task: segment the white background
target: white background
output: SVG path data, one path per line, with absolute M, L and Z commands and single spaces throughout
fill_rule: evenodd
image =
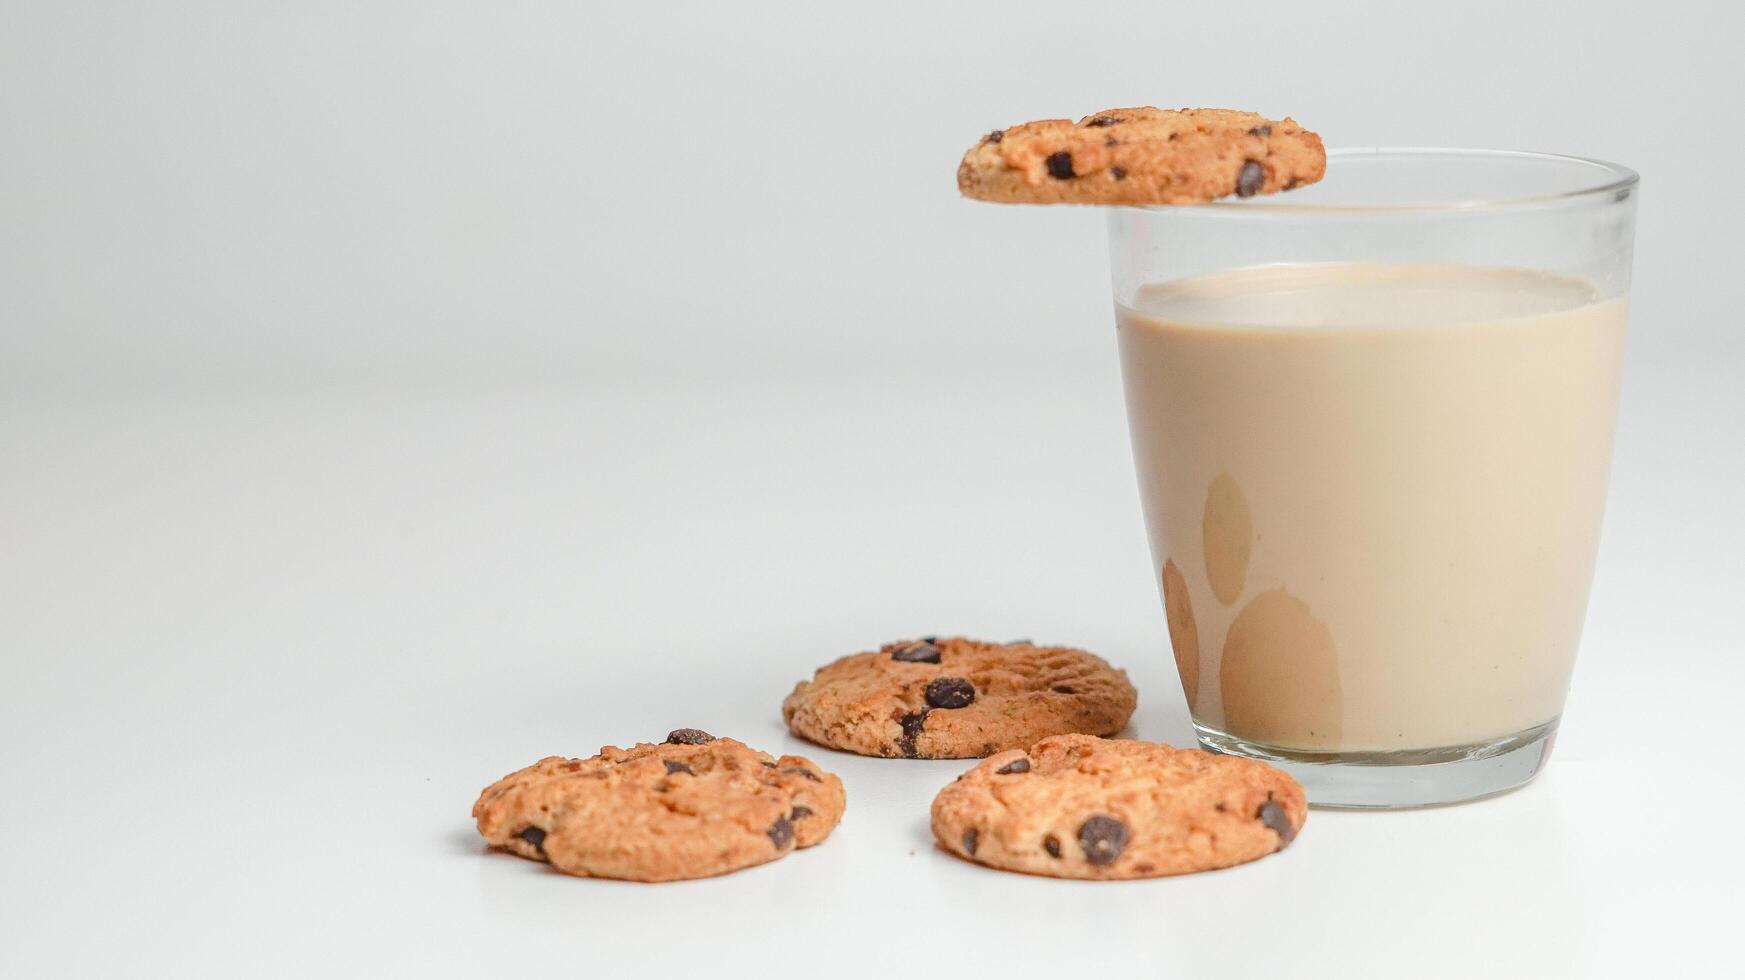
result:
M 1585 3 L 822 4 L 28 3 L 0 2 L 0 976 L 508 975 L 525 969 L 603 977 L 667 970 L 900 975 L 945 967 L 1177 975 L 1698 975 L 1734 971 L 1741 816 L 1738 763 L 1745 344 L 1737 307 L 1742 20 L 1737 5 Z M 1091 210 L 1002 208 L 959 201 L 951 178 L 961 150 L 996 125 L 1143 103 L 1235 106 L 1295 116 L 1335 145 L 1480 145 L 1615 158 L 1644 173 L 1630 355 L 1610 511 L 1584 649 L 1552 769 L 1529 789 L 1483 804 L 1389 815 L 1320 811 L 1285 855 L 1219 874 L 1113 886 L 1026 879 L 964 865 L 929 847 L 926 803 L 963 764 L 865 760 L 801 746 L 780 728 L 779 698 L 816 664 L 895 636 L 946 631 L 1080 643 L 1127 667 L 1142 693 L 1135 735 L 1189 740 L 1140 528 L 1114 359 L 1100 216 Z M 540 756 L 655 738 L 683 724 L 814 757 L 848 781 L 850 812 L 826 846 L 721 880 L 652 887 L 571 879 L 481 848 L 466 813 L 482 785 Z

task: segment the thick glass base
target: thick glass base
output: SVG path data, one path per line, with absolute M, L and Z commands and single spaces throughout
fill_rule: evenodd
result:
M 1555 719 L 1518 733 L 1482 743 L 1421 750 L 1337 753 L 1307 752 L 1253 743 L 1196 723 L 1199 741 L 1207 750 L 1257 759 L 1283 769 L 1304 785 L 1311 806 L 1355 808 L 1408 808 L 1468 801 L 1502 793 L 1527 783 L 1542 769 L 1551 752 L 1559 721 Z

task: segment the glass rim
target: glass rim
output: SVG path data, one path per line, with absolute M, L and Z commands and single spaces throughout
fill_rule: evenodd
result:
M 1402 201 L 1395 203 L 1312 203 L 1284 201 L 1285 194 L 1268 195 L 1266 199 L 1221 200 L 1185 205 L 1160 205 L 1130 206 L 1131 210 L 1211 212 L 1222 216 L 1272 214 L 1304 215 L 1321 214 L 1378 215 L 1489 211 L 1550 206 L 1610 196 L 1627 195 L 1639 182 L 1639 174 L 1629 167 L 1596 158 L 1532 151 L 1447 147 L 1352 147 L 1327 150 L 1328 161 L 1387 157 L 1446 158 L 1470 157 L 1497 160 L 1535 160 L 1597 169 L 1596 181 L 1568 191 L 1510 197 L 1478 198 L 1443 201 Z

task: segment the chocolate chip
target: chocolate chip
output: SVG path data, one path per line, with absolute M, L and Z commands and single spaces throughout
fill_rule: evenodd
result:
M 922 642 L 930 644 L 936 644 L 939 637 L 930 635 L 931 636 L 925 636 L 921 638 Z
M 1260 806 L 1256 814 L 1256 818 L 1280 837 L 1280 849 L 1289 844 L 1293 839 L 1296 833 L 1283 808 L 1277 802 L 1269 801 Z
M 1271 129 L 1270 125 L 1260 125 L 1247 130 L 1248 134 L 1262 138 L 1268 138 L 1271 134 Z
M 1061 848 L 1059 839 L 1053 835 L 1046 835 L 1043 841 L 1043 848 L 1052 858 L 1059 859 L 1061 856 Z
M 1047 157 L 1045 162 L 1049 173 L 1054 178 L 1063 180 L 1075 178 L 1071 153 L 1067 151 L 1061 151 L 1052 154 Z
M 892 659 L 899 662 L 924 663 L 938 664 L 941 660 L 941 651 L 930 638 L 919 642 L 905 643 L 894 649 L 891 655 Z
M 985 138 L 986 142 L 998 144 L 1002 141 L 1004 134 L 1003 130 L 996 130 L 989 133 Z
M 673 760 L 663 760 L 667 774 L 682 773 L 694 775 L 692 768 L 685 762 Z
M 1105 139 L 1105 147 L 1111 148 L 1119 145 L 1119 140 L 1112 136 L 1110 136 Z
M 1026 758 L 1019 758 L 1004 766 L 997 770 L 996 774 L 1017 774 L 1029 772 L 1031 768 L 1030 761 Z
M 793 825 L 787 817 L 778 817 L 770 826 L 766 833 L 778 850 L 785 849 L 793 840 Z
M 547 835 L 545 830 L 534 826 L 530 826 L 520 831 L 517 835 L 520 839 L 534 847 L 542 857 L 546 854 L 543 847 L 543 842 Z
M 899 721 L 902 733 L 898 743 L 898 747 L 906 757 L 914 758 L 917 753 L 916 740 L 923 731 L 925 720 L 931 709 L 923 709 L 902 715 Z
M 1118 118 L 1105 116 L 1098 116 L 1084 123 L 1088 127 L 1105 127 L 1113 125 L 1121 121 Z
M 1264 172 L 1258 161 L 1248 160 L 1242 166 L 1237 179 L 1236 192 L 1239 197 L 1248 197 L 1254 195 L 1260 188 L 1264 181 Z
M 681 728 L 670 732 L 665 740 L 667 744 L 695 745 L 704 744 L 714 741 L 715 737 L 704 731 L 692 728 Z
M 790 774 L 799 776 L 815 782 L 822 782 L 821 778 L 815 773 L 802 767 L 788 767 L 782 771 Z
M 974 856 L 976 852 L 979 839 L 978 831 L 972 828 L 964 832 L 962 840 L 963 847 L 967 854 Z
M 1296 188 L 1300 183 L 1299 178 L 1293 177 L 1284 185 L 1283 190 L 1288 191 Z
M 1123 180 L 1127 175 L 1127 171 L 1124 167 L 1118 166 L 1114 166 L 1110 168 L 1111 174 L 1115 180 Z
M 1216 801 L 1213 808 L 1218 812 L 1227 812 L 1228 808 L 1227 804 L 1223 801 Z
M 1104 866 L 1114 861 L 1122 854 L 1128 839 L 1128 830 L 1123 823 L 1112 817 L 1097 815 L 1086 820 L 1078 830 L 1078 839 L 1087 861 L 1094 866 Z
M 964 678 L 942 677 L 929 682 L 924 693 L 926 702 L 934 708 L 953 709 L 965 707 L 975 700 L 976 693 L 972 684 Z
M 794 806 L 788 818 L 791 821 L 797 821 L 803 819 L 812 815 L 813 811 L 809 808 L 805 806 Z
M 763 767 L 768 768 L 777 768 L 777 763 L 770 761 L 762 762 Z

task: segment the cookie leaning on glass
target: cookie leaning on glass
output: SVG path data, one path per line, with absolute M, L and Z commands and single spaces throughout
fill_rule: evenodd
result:
M 1222 109 L 1167 109 L 1136 107 L 1105 110 L 1078 121 L 1059 119 L 1032 122 L 989 133 L 965 154 L 957 173 L 958 187 L 965 196 L 998 203 L 1121 205 L 1135 206 L 1198 203 L 1232 195 L 1243 197 L 1289 190 L 1322 179 L 1327 160 L 1321 139 L 1288 117 L 1277 121 L 1251 112 Z
M 826 746 L 870 756 L 921 758 L 972 758 L 1027 745 L 1044 736 L 1064 733 L 1115 734 L 1127 724 L 1138 698 L 1125 674 L 1089 652 L 1072 648 L 1036 645 L 1028 641 L 989 643 L 963 638 L 929 638 L 885 644 L 881 649 L 844 657 L 819 669 L 811 680 L 799 682 L 783 704 L 783 718 L 795 735 Z

